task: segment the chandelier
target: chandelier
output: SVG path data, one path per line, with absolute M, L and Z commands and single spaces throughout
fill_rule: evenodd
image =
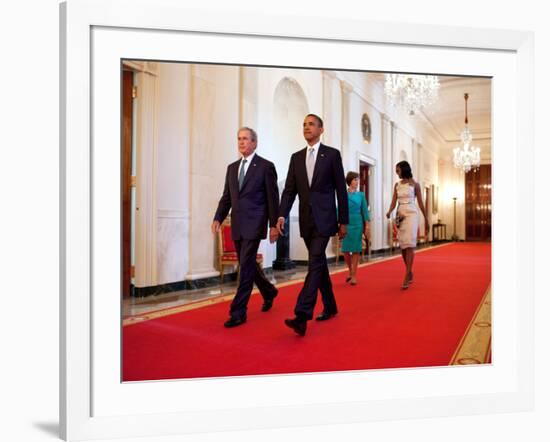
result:
M 393 106 L 399 105 L 405 109 L 409 115 L 413 115 L 422 108 L 431 105 L 437 100 L 440 84 L 437 76 L 423 75 L 386 74 L 385 85 L 385 92 L 390 101 Z
M 465 172 L 468 172 L 472 169 L 476 170 L 480 164 L 480 148 L 471 145 L 472 141 L 472 134 L 468 127 L 467 102 L 470 94 L 466 93 L 464 94 L 465 104 L 465 127 L 461 133 L 461 140 L 464 146 L 453 148 L 453 160 L 454 166 L 461 169 Z

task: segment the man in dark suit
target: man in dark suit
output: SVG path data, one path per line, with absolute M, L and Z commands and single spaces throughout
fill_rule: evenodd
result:
M 279 196 L 276 170 L 273 163 L 256 154 L 257 134 L 252 128 L 244 127 L 238 131 L 238 149 L 242 157 L 227 167 L 224 191 L 217 208 L 211 228 L 213 233 L 218 232 L 223 221 L 231 210 L 231 232 L 238 256 L 240 271 L 239 286 L 230 307 L 230 317 L 223 325 L 228 328 L 237 326 L 247 322 L 247 305 L 255 282 L 264 299 L 262 311 L 269 311 L 278 292 L 274 285 L 267 280 L 263 271 L 256 261 L 257 252 L 261 240 L 266 238 L 268 219 L 270 224 L 270 241 L 274 242 L 279 236 L 276 227 Z
M 303 125 L 303 133 L 307 143 L 306 147 L 292 155 L 280 205 L 277 227 L 280 234 L 284 228 L 284 221 L 290 211 L 296 196 L 299 195 L 299 218 L 300 236 L 304 239 L 308 252 L 308 272 L 294 310 L 295 318 L 285 320 L 285 324 L 301 336 L 305 335 L 308 320 L 312 319 L 318 288 L 321 292 L 324 307 L 323 312 L 315 319 L 319 321 L 328 320 L 336 315 L 338 311 L 333 291 L 327 264 L 325 251 L 330 238 L 337 233 L 341 239 L 346 235 L 348 220 L 348 200 L 341 156 L 339 150 L 320 144 L 320 138 L 323 131 L 323 120 L 315 114 L 310 114 L 305 117 Z M 335 194 L 338 201 L 338 213 L 336 209 Z

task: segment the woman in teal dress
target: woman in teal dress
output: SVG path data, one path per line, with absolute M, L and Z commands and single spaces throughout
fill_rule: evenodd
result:
M 348 190 L 349 222 L 347 228 L 347 233 L 343 240 L 341 249 L 344 254 L 345 261 L 348 267 L 349 273 L 346 281 L 353 285 L 357 285 L 356 274 L 360 255 L 362 251 L 362 238 L 364 234 L 367 239 L 370 237 L 370 218 L 366 200 L 363 192 L 358 191 L 359 185 L 359 175 L 355 172 L 348 172 L 346 179 Z

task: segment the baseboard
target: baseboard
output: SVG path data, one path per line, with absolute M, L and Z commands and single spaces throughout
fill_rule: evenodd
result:
M 131 287 L 131 297 L 141 297 L 164 294 L 179 291 L 193 290 L 216 286 L 220 284 L 220 278 L 217 276 L 193 280 L 187 280 L 147 287 Z M 370 257 L 386 256 L 393 254 L 389 247 L 370 251 Z M 447 240 L 442 240 L 440 241 L 425 242 L 417 245 L 419 249 L 453 241 Z M 237 272 L 233 272 L 224 274 L 223 283 L 234 282 L 237 280 Z M 296 265 L 307 266 L 309 260 L 292 260 Z M 334 256 L 326 259 L 328 264 L 332 264 L 336 262 L 336 257 Z M 263 269 L 266 274 L 273 274 L 273 267 Z M 398 246 L 393 253 L 399 253 Z M 460 240 L 457 242 L 464 242 L 464 240 Z
M 142 297 L 158 295 L 179 291 L 193 290 L 217 286 L 220 286 L 220 279 L 219 275 L 214 277 L 211 277 L 193 280 L 187 280 L 145 287 L 131 287 L 131 297 Z M 233 272 L 231 273 L 225 273 L 223 279 L 223 283 L 235 282 L 237 279 L 237 272 Z M 265 268 L 264 273 L 268 275 L 273 273 L 273 268 Z

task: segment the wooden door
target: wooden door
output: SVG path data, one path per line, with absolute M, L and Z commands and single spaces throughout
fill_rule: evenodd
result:
M 122 137 L 121 144 L 121 203 L 122 241 L 121 248 L 122 252 L 121 267 L 121 291 L 124 298 L 129 297 L 131 292 L 131 198 L 132 176 L 132 123 L 133 113 L 132 109 L 133 83 L 133 71 L 123 71 L 122 86 Z
M 471 171 L 465 174 L 465 179 L 466 241 L 491 241 L 491 165 L 481 165 L 477 171 Z
M 370 168 L 369 164 L 363 161 L 360 161 L 359 180 L 360 178 L 359 186 L 359 190 L 364 193 L 369 213 L 371 208 L 369 198 L 369 188 Z M 367 241 L 363 240 L 363 248 L 365 251 L 365 253 L 369 253 L 369 245 Z
M 367 205 L 369 205 L 369 177 L 370 173 L 369 168 L 369 164 L 360 160 L 360 169 L 359 173 L 360 177 L 359 190 L 364 193 L 367 201 Z

